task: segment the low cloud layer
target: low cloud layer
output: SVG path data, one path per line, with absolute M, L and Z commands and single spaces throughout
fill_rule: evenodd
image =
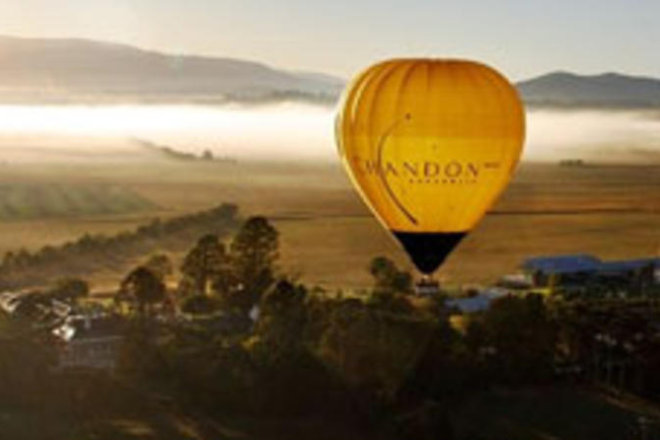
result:
M 137 146 L 128 140 L 138 138 L 171 146 L 179 150 L 196 153 L 208 148 L 218 155 L 246 159 L 313 160 L 336 160 L 336 150 L 333 136 L 334 111 L 326 107 L 298 104 L 280 104 L 269 106 L 95 106 L 0 106 L 0 159 L 7 160 L 28 156 L 30 151 L 37 151 L 42 160 L 49 151 L 54 158 L 65 153 L 69 156 L 105 157 L 109 153 L 125 155 Z M 527 140 L 524 156 L 525 160 L 541 160 L 580 159 L 602 162 L 660 163 L 660 114 L 617 111 L 570 111 L 530 110 L 527 116 Z
M 567 158 L 578 158 L 602 162 L 641 162 L 654 161 L 660 164 L 660 114 L 644 112 L 622 111 L 557 111 L 537 110 L 528 112 L 528 125 L 525 158 L 533 160 L 555 160 Z

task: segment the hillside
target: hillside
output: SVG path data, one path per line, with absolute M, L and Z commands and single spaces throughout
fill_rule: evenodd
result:
M 518 83 L 517 86 L 527 104 L 541 106 L 576 107 L 650 108 L 660 107 L 660 80 L 652 78 L 627 76 L 615 73 L 608 73 L 590 76 L 584 76 L 566 72 L 555 72 Z
M 183 55 L 170 55 L 119 44 L 75 39 L 28 39 L 2 36 L 0 40 L 0 101 L 8 102 L 79 101 L 102 100 L 106 101 L 189 102 L 222 102 L 228 100 L 266 100 L 289 96 L 313 100 L 334 99 L 343 84 L 342 80 L 326 75 L 306 72 L 300 73 L 277 70 L 260 63 L 229 58 L 217 58 Z

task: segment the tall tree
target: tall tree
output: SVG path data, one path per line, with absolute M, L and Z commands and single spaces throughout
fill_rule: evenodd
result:
M 181 267 L 181 271 L 185 278 L 191 280 L 197 294 L 208 294 L 210 284 L 214 278 L 218 277 L 228 266 L 229 262 L 224 244 L 220 242 L 217 236 L 213 234 L 207 234 L 199 239 L 195 246 L 186 256 Z
M 270 355 L 274 357 L 294 355 L 301 350 L 304 344 L 304 334 L 307 315 L 304 302 L 307 295 L 307 289 L 302 285 L 297 285 L 287 280 L 280 280 L 264 294 L 259 303 L 260 309 L 259 318 L 255 327 L 255 332 L 269 347 Z
M 370 264 L 369 271 L 374 278 L 374 290 L 378 293 L 412 293 L 412 277 L 409 272 L 398 269 L 395 263 L 391 260 L 385 257 L 380 256 L 373 259 Z
M 433 334 L 435 327 L 434 320 L 409 314 L 393 313 L 389 308 L 381 309 L 376 306 L 366 306 L 362 301 L 353 298 L 333 303 L 325 315 L 321 333 L 313 349 L 317 357 L 328 367 L 346 380 L 349 384 L 370 392 L 387 400 L 394 398 L 416 366 Z
M 170 258 L 167 254 L 163 253 L 158 253 L 153 255 L 145 262 L 144 267 L 150 270 L 162 280 L 164 281 L 167 276 L 173 274 L 173 264 Z
M 143 266 L 139 266 L 128 274 L 125 279 L 121 282 L 119 293 L 121 298 L 129 299 L 135 301 L 138 306 L 138 311 L 141 316 L 145 316 L 151 305 L 164 300 L 166 295 L 166 289 L 162 280 L 150 270 Z
M 49 293 L 54 298 L 61 300 L 75 302 L 89 295 L 89 286 L 87 282 L 81 279 L 75 278 L 64 278 L 57 281 L 55 285 Z
M 473 321 L 468 328 L 467 339 L 473 350 L 490 346 L 492 356 L 489 365 L 499 379 L 513 383 L 522 383 L 545 379 L 551 376 L 557 338 L 556 325 L 549 314 L 542 296 L 535 294 L 530 294 L 524 297 L 509 296 L 497 299 L 483 315 L 481 321 Z
M 265 217 L 255 216 L 246 220 L 234 238 L 231 244 L 231 255 L 234 272 L 240 287 L 235 299 L 235 304 L 243 309 L 247 310 L 258 302 L 264 292 L 274 283 L 276 270 L 275 265 L 279 255 L 279 233 L 268 221 Z

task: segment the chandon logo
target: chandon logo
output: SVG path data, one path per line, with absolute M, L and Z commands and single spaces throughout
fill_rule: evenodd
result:
M 362 160 L 358 158 L 353 161 L 362 173 L 387 178 L 402 178 L 407 179 L 412 183 L 453 183 L 470 184 L 475 183 L 483 172 L 500 168 L 500 162 L 470 162 L 453 160 L 445 162 L 431 161 L 420 161 L 412 162 L 408 161 L 398 162 L 388 161 L 380 163 L 374 160 Z

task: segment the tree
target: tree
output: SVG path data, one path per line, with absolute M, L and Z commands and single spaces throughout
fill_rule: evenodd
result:
M 213 153 L 209 150 L 207 149 L 205 150 L 204 150 L 201 156 L 201 159 L 207 161 L 213 161 L 214 159 Z
M 551 375 L 557 337 L 556 324 L 549 318 L 542 296 L 533 293 L 521 298 L 510 296 L 501 298 L 493 302 L 490 308 L 483 316 L 482 320 L 472 322 L 468 329 L 467 341 L 474 351 L 490 354 L 491 359 L 488 363 L 498 378 L 513 383 L 527 383 L 545 379 Z
M 209 287 L 212 280 L 217 277 L 228 268 L 229 261 L 224 244 L 220 242 L 217 236 L 213 234 L 207 234 L 199 239 L 195 246 L 186 256 L 181 267 L 181 271 L 185 277 L 191 280 L 197 294 L 208 294 Z
M 366 306 L 358 299 L 347 299 L 331 305 L 326 312 L 320 335 L 315 345 L 315 355 L 329 368 L 340 376 L 350 385 L 388 402 L 395 397 L 424 354 L 426 346 L 433 336 L 436 325 L 433 320 L 418 316 L 391 312 L 388 307 L 384 310 Z
M 376 292 L 399 293 L 411 293 L 413 289 L 412 286 L 412 277 L 410 273 L 406 271 L 399 270 L 394 262 L 387 258 L 382 256 L 372 259 L 369 270 L 374 279 L 374 289 Z
M 173 270 L 173 264 L 170 258 L 167 254 L 161 253 L 152 255 L 143 266 L 150 270 L 154 274 L 164 281 L 167 276 L 172 274 Z
M 64 301 L 76 302 L 76 301 L 89 295 L 89 286 L 87 282 L 81 279 L 75 278 L 64 278 L 57 281 L 55 285 L 49 293 L 53 298 Z
M 3 405 L 11 405 L 17 407 L 34 407 L 34 405 L 41 405 L 49 396 L 48 386 L 57 357 L 56 345 L 43 343 L 42 332 L 35 332 L 33 320 L 26 321 L 2 315 L 0 319 L 0 378 L 0 389 L 2 389 L 2 399 Z
M 29 321 L 37 320 L 43 313 L 43 309 L 50 306 L 50 299 L 49 295 L 44 294 L 44 292 L 36 290 L 37 291 L 31 291 L 21 296 L 20 302 L 17 305 L 13 312 L 13 316 Z
M 181 310 L 186 313 L 197 314 L 209 314 L 218 310 L 221 306 L 217 297 L 212 297 L 208 295 L 198 294 L 196 295 L 188 296 L 183 301 L 181 305 Z
M 245 311 L 249 310 L 253 305 L 257 303 L 265 291 L 274 283 L 276 270 L 275 265 L 279 255 L 279 233 L 264 217 L 256 216 L 248 219 L 242 226 L 231 243 L 231 258 L 233 270 L 239 287 L 231 299 L 232 303 Z
M 259 303 L 260 312 L 258 321 L 255 327 L 255 332 L 269 348 L 269 352 L 274 359 L 280 356 L 289 357 L 302 349 L 307 315 L 304 302 L 307 295 L 307 289 L 302 285 L 296 285 L 287 280 L 280 280 L 264 294 Z
M 121 282 L 119 293 L 119 297 L 133 300 L 137 303 L 140 316 L 145 316 L 150 306 L 165 299 L 166 291 L 164 283 L 151 271 L 143 266 L 139 266 L 128 274 L 125 279 Z

